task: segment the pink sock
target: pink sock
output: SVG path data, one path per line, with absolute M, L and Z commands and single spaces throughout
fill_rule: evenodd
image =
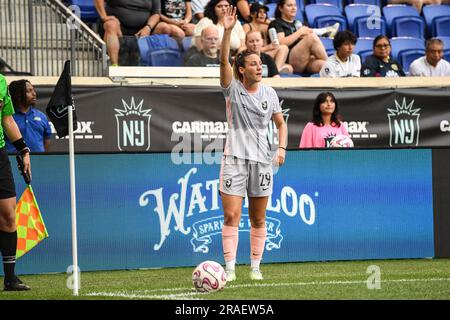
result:
M 262 256 L 264 251 L 265 244 L 267 232 L 266 231 L 266 227 L 261 228 L 257 228 L 251 227 L 250 232 L 251 260 L 252 261 L 259 262 L 262 260 Z
M 238 227 L 223 225 L 222 232 L 222 237 L 224 256 L 225 262 L 235 260 L 236 258 L 238 243 Z

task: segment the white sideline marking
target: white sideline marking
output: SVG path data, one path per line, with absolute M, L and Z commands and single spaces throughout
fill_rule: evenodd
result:
M 132 291 L 138 293 L 116 292 L 97 292 L 87 293 L 86 296 L 118 297 L 132 299 L 138 298 L 143 299 L 184 300 L 189 299 L 194 299 L 203 300 L 200 298 L 194 298 L 194 296 L 206 294 L 204 293 L 200 293 L 191 288 L 162 288 L 160 289 L 144 290 Z M 277 287 L 296 286 L 319 285 L 336 285 L 359 284 L 363 284 L 367 283 L 367 280 L 344 281 L 336 281 L 321 281 L 304 282 L 290 283 L 256 283 L 236 285 L 229 285 L 224 288 L 230 289 L 252 287 Z M 414 282 L 450 281 L 450 278 L 430 278 L 428 279 L 403 279 L 381 280 L 381 283 Z M 164 292 L 166 291 L 170 292 L 179 291 L 187 291 L 189 292 L 174 294 L 176 293 L 168 294 L 147 294 L 149 293 Z

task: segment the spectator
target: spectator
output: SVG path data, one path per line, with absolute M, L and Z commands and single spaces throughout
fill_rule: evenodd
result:
M 191 0 L 161 0 L 161 21 L 167 24 L 170 30 L 171 31 L 167 33 L 172 37 L 181 40 L 186 36 L 192 36 L 195 26 L 191 21 L 192 17 Z
M 411 76 L 450 76 L 450 63 L 443 59 L 444 51 L 444 45 L 441 39 L 434 38 L 426 41 L 426 49 L 425 56 L 417 59 L 412 62 L 410 66 L 409 71 Z
M 275 19 L 269 25 L 269 29 L 273 27 L 277 31 L 280 44 L 287 45 L 290 50 L 287 62 L 291 65 L 296 73 L 301 73 L 305 72 L 312 73 L 319 73 L 328 57 L 325 49 L 318 35 L 323 36 L 328 36 L 333 37 L 336 33 L 339 27 L 338 23 L 331 27 L 316 29 L 312 29 L 301 25 L 301 22 L 295 20 L 297 9 L 296 0 L 279 0 L 275 13 Z
M 272 58 L 274 59 L 277 67 L 282 73 L 292 73 L 293 67 L 286 63 L 289 52 L 289 48 L 285 45 L 279 45 L 279 43 L 273 43 L 268 44 L 268 26 L 270 21 L 267 18 L 268 7 L 257 2 L 252 4 L 250 8 L 251 14 L 251 21 L 243 25 L 243 28 L 246 34 L 251 31 L 258 31 L 261 33 L 263 42 L 262 45 L 261 52 L 268 54 Z
M 161 1 L 159 0 L 142 1 L 136 0 L 94 0 L 94 3 L 100 17 L 101 22 L 99 28 L 99 32 L 106 43 L 108 52 L 112 66 L 118 66 L 120 46 L 119 38 L 126 35 L 130 36 L 134 35 L 140 37 L 158 33 L 164 33 L 169 34 L 171 30 L 168 24 L 164 23 L 160 23 Z
M 202 49 L 200 40 L 201 32 L 206 26 L 212 25 L 216 25 L 219 31 L 219 43 L 223 42 L 222 41 L 223 33 L 224 32 L 223 21 L 226 11 L 231 5 L 231 0 L 211 0 L 206 6 L 204 11 L 205 17 L 198 22 L 195 28 L 194 33 L 193 43 L 199 51 Z M 245 49 L 245 33 L 240 22 L 237 21 L 232 31 L 231 38 L 231 49 L 233 55 L 240 49 Z
M 36 103 L 36 93 L 32 84 L 27 80 L 23 80 L 12 81 L 9 86 L 9 90 L 15 111 L 13 117 L 19 129 L 31 152 L 43 152 L 48 151 L 52 132 L 49 122 L 45 114 L 34 107 Z M 16 151 L 15 146 L 11 143 L 9 139 L 5 139 L 8 152 L 12 153 Z
M 333 45 L 336 52 L 332 56 L 328 57 L 327 61 L 320 71 L 320 77 L 360 77 L 361 64 L 360 57 L 352 52 L 357 41 L 356 36 L 350 31 L 346 30 L 341 32 L 338 32 L 333 40 Z
M 235 7 L 237 8 L 238 19 L 243 23 L 250 21 L 250 6 L 248 0 L 231 0 L 231 4 Z
M 206 6 L 206 4 L 210 1 L 208 0 L 192 0 L 192 7 L 193 19 L 195 23 L 196 23 L 202 19 L 203 17 L 204 19 L 204 10 Z
M 344 135 L 349 136 L 346 127 L 341 122 L 341 118 L 339 114 L 338 102 L 332 92 L 321 92 L 316 98 L 313 109 L 313 116 L 312 121 L 307 123 L 302 133 L 299 148 L 328 148 L 332 139 L 338 135 Z
M 191 55 L 185 64 L 187 66 L 199 66 L 203 67 L 212 66 L 219 66 L 219 58 L 218 54 L 219 46 L 219 33 L 216 26 L 212 25 L 207 27 L 202 30 L 201 35 L 202 50 L 196 52 Z
M 278 69 L 273 59 L 267 54 L 262 52 L 263 41 L 261 32 L 255 30 L 247 33 L 246 36 L 246 41 L 245 43 L 248 51 L 257 54 L 260 58 L 262 62 L 262 77 L 280 77 Z
M 399 64 L 397 60 L 390 57 L 391 49 L 391 45 L 388 37 L 384 35 L 379 35 L 374 39 L 373 44 L 373 54 L 367 57 L 361 68 L 361 77 L 399 77 L 405 76 L 402 66 Z

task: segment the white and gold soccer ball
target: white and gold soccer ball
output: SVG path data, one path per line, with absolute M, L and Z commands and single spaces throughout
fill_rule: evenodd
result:
M 219 291 L 223 289 L 226 283 L 226 274 L 224 268 L 218 263 L 214 261 L 204 261 L 197 266 L 194 270 L 192 274 L 192 280 L 194 287 L 196 291 L 206 293 L 211 292 L 215 292 Z
M 354 147 L 354 144 L 351 138 L 345 135 L 340 134 L 336 136 L 330 141 L 330 143 L 329 147 L 332 148 L 350 148 Z

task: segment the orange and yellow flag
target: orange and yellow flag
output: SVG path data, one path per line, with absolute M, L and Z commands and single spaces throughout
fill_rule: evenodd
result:
M 16 207 L 17 242 L 16 260 L 17 259 L 22 256 L 36 246 L 39 242 L 49 236 L 43 220 L 35 197 L 31 185 L 28 185 L 19 200 Z

